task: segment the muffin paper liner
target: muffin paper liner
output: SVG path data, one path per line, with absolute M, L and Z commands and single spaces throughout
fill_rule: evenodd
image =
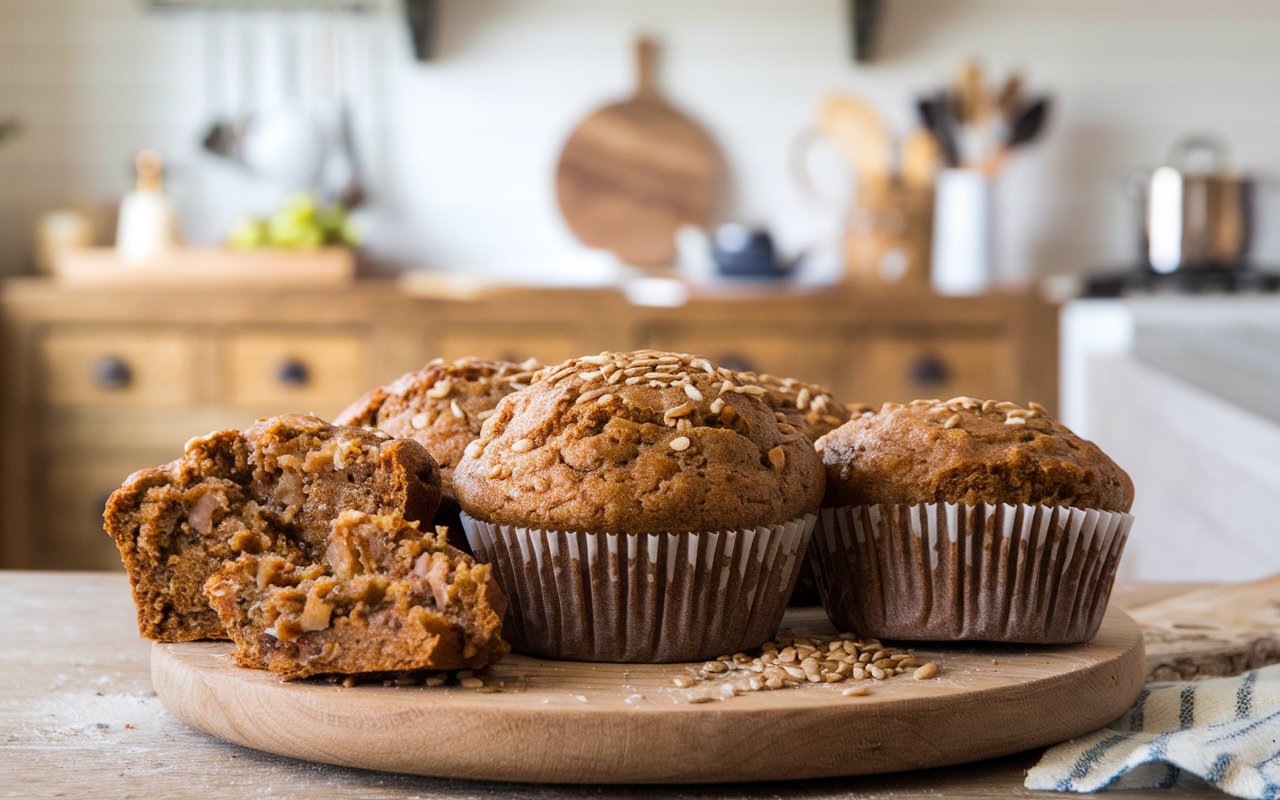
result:
M 758 646 L 775 635 L 817 519 L 815 513 L 777 525 L 740 530 L 692 533 L 626 534 L 551 531 L 487 523 L 462 513 L 462 526 L 478 560 L 492 564 L 496 579 L 510 602 L 503 635 L 517 652 L 557 659 L 624 662 L 665 662 L 702 660 Z
M 822 510 L 809 557 L 828 616 L 838 629 L 869 637 L 912 640 L 976 640 L 1035 643 L 1077 643 L 1092 639 L 1101 623 L 1133 516 L 1127 513 L 1035 505 L 966 505 L 929 503 L 914 505 L 862 505 Z

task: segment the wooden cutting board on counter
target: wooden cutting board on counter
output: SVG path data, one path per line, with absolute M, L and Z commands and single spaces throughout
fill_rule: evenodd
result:
M 560 156 L 556 176 L 557 201 L 568 226 L 584 244 L 613 252 L 622 262 L 636 266 L 672 267 L 676 255 L 675 232 L 685 224 L 708 227 L 713 220 L 723 181 L 723 169 L 719 151 L 710 136 L 698 124 L 667 102 L 657 87 L 655 72 L 656 43 L 643 37 L 636 42 L 637 86 L 632 97 L 594 111 L 571 133 Z
M 692 783 L 794 779 L 890 772 L 968 762 L 1018 752 L 1092 731 L 1119 716 L 1139 693 L 1145 673 L 1141 631 L 1127 615 L 1112 607 L 1093 643 L 1055 647 L 1020 645 L 920 646 L 916 658 L 941 665 L 937 678 L 916 681 L 907 673 L 881 683 L 807 684 L 797 688 L 720 697 L 713 682 L 677 689 L 671 678 L 691 674 L 691 666 L 561 662 L 511 655 L 486 673 L 490 694 L 454 686 L 430 687 L 342 686 L 316 682 L 283 683 L 270 673 L 237 668 L 228 659 L 229 643 L 208 642 L 153 645 L 152 682 L 164 705 L 185 723 L 229 742 L 290 757 L 352 767 L 453 778 L 556 783 Z M 820 608 L 791 609 L 783 624 L 799 632 L 832 632 Z M 870 685 L 867 696 L 847 697 L 841 691 L 851 685 Z
M 1181 680 L 1236 675 L 1251 669 L 1280 662 L 1280 574 L 1252 582 L 1207 588 L 1129 609 L 1132 616 L 1143 627 L 1146 643 L 1149 681 Z

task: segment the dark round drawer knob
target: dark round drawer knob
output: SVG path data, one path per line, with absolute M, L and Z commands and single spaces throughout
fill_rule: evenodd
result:
M 129 386 L 133 379 L 132 370 L 127 362 L 117 356 L 101 356 L 92 363 L 91 368 L 94 383 L 100 388 L 109 391 L 121 390 Z
M 739 371 L 758 372 L 749 359 L 741 354 L 730 352 L 718 356 L 715 360 L 718 366 L 735 371 Z
M 305 363 L 295 358 L 290 358 L 283 361 L 278 365 L 276 377 L 282 385 L 290 387 L 302 387 L 308 384 L 310 380 L 310 371 Z
M 911 381 L 917 386 L 924 388 L 936 387 L 947 383 L 951 377 L 950 369 L 942 359 L 932 354 L 926 354 L 919 357 L 911 364 L 909 373 Z

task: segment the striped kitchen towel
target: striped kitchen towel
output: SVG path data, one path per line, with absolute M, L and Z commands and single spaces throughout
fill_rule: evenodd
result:
M 1193 682 L 1152 683 L 1145 687 L 1128 713 L 1101 730 L 1050 748 L 1028 773 L 1025 785 L 1027 789 L 1088 792 L 1106 789 L 1163 788 L 1204 779 L 1234 797 L 1280 800 L 1280 665 L 1274 665 L 1234 677 Z

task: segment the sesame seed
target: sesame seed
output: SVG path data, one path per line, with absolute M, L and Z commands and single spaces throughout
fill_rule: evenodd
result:
M 1026 419 L 1022 417 L 1007 417 L 1005 421 L 1005 425 L 1026 425 Z
M 598 398 L 599 404 L 606 404 L 610 402 L 614 397 L 614 395 L 610 393 L 605 393 Z
M 992 411 L 995 407 L 998 401 L 990 399 L 983 402 L 980 409 L 982 413 L 988 413 Z
M 796 396 L 795 402 L 797 409 L 802 411 L 807 409 L 809 405 L 811 396 L 810 390 L 806 387 L 801 387 Z
M 525 453 L 534 449 L 534 444 L 529 438 L 520 438 L 511 445 L 511 450 L 517 453 Z
M 664 414 L 664 419 L 669 422 L 689 414 L 693 411 L 694 407 L 693 402 L 686 402 L 669 409 Z
M 950 429 L 956 427 L 959 423 L 961 419 L 960 414 L 953 414 L 947 419 L 943 425 L 944 429 Z
M 710 405 L 710 412 L 713 414 L 719 414 L 723 409 L 725 405 L 723 398 L 717 397 Z
M 410 421 L 412 427 L 420 430 L 426 428 L 429 421 L 427 413 L 421 412 L 412 417 Z
M 462 419 L 465 415 L 462 409 L 455 399 L 450 401 L 450 408 L 451 412 L 455 418 Z
M 1028 408 L 1037 413 L 1046 416 L 1048 415 L 1048 411 L 1046 407 L 1039 403 L 1031 400 L 1028 404 Z
M 426 396 L 432 399 L 442 399 L 448 397 L 452 390 L 452 381 L 448 378 L 443 378 L 435 383 L 431 388 L 427 390 Z
M 688 449 L 691 443 L 690 439 L 686 436 L 679 436 L 669 441 L 669 447 L 673 450 L 678 452 Z
M 704 400 L 704 397 L 700 390 L 691 384 L 684 384 L 684 390 L 687 396 L 693 401 L 700 402 Z
M 459 681 L 459 685 L 463 688 L 478 689 L 485 686 L 484 681 L 480 678 L 472 676 L 470 677 L 463 678 Z
M 478 441 L 473 441 L 467 445 L 464 451 L 465 455 L 470 458 L 478 458 L 483 452 L 485 446 Z

